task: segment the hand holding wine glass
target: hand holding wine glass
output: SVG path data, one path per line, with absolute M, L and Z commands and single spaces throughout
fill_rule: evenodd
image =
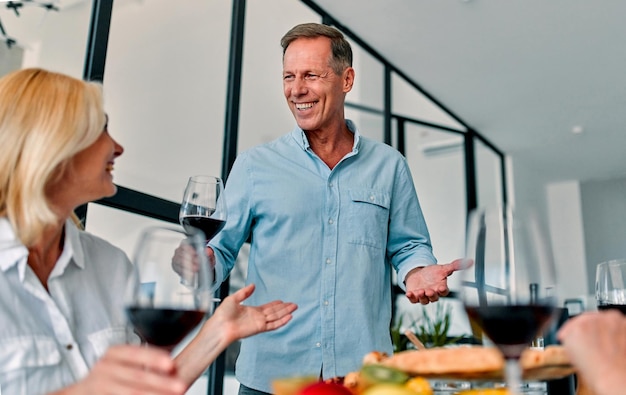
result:
M 617 259 L 599 263 L 596 268 L 596 296 L 597 306 L 599 310 L 615 309 L 626 315 L 626 259 Z
M 207 242 L 213 238 L 224 226 L 226 221 L 227 215 L 226 204 L 223 195 L 224 188 L 222 180 L 218 177 L 206 176 L 193 176 L 189 178 L 184 194 L 179 215 L 180 222 L 186 231 L 195 228 L 200 229 L 204 234 Z
M 137 246 L 134 257 L 134 276 L 130 280 L 129 290 L 126 300 L 126 309 L 129 320 L 145 342 L 171 351 L 181 340 L 203 321 L 206 316 L 211 313 L 212 303 L 212 275 L 204 250 L 204 236 L 197 229 L 187 233 L 177 229 L 162 227 L 152 227 L 144 231 Z M 181 281 L 181 275 L 172 269 L 172 261 L 176 250 L 182 247 L 186 253 L 177 255 L 184 267 L 194 265 L 197 269 L 194 274 L 194 281 Z
M 509 392 L 517 395 L 522 381 L 519 359 L 523 350 L 527 348 L 536 336 L 542 333 L 553 317 L 556 305 L 556 287 L 555 270 L 547 237 L 542 231 L 537 217 L 531 212 L 514 212 L 512 208 L 495 207 L 476 210 L 470 214 L 468 225 L 466 257 L 474 263 L 462 272 L 463 278 L 461 296 L 474 330 L 478 332 L 482 331 L 501 352 L 506 360 L 505 375 Z

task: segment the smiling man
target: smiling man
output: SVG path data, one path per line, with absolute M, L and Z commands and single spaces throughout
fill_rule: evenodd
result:
M 229 212 L 226 227 L 210 243 L 208 254 L 215 264 L 217 281 L 221 281 L 230 273 L 241 245 L 251 236 L 247 281 L 258 285 L 249 302 L 255 304 L 276 299 L 293 300 L 299 307 L 289 324 L 276 331 L 243 340 L 235 374 L 241 385 L 239 394 L 257 394 L 271 391 L 271 380 L 308 374 L 326 378 L 343 375 L 360 367 L 363 357 L 371 351 L 392 352 L 390 335 L 392 270 L 396 270 L 411 302 L 429 303 L 448 293 L 447 277 L 458 268 L 459 262 L 437 266 L 408 165 L 402 155 L 391 146 L 362 137 L 353 122 L 344 118 L 345 96 L 352 88 L 355 79 L 351 47 L 338 30 L 324 25 L 311 23 L 295 26 L 282 38 L 284 95 L 297 124 L 292 132 L 276 140 L 240 153 L 228 178 L 225 195 Z

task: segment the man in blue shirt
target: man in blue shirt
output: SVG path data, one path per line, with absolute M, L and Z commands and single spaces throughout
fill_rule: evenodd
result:
M 409 169 L 404 157 L 394 148 L 361 136 L 355 125 L 344 117 L 344 98 L 352 88 L 355 76 L 350 45 L 338 30 L 321 24 L 303 24 L 293 28 L 282 38 L 284 95 L 298 125 L 292 132 L 276 140 L 241 153 L 234 164 L 226 185 L 228 221 L 224 229 L 211 242 L 207 252 L 214 262 L 218 284 L 231 272 L 241 245 L 251 236 L 247 283 L 256 283 L 256 291 L 249 299 L 250 304 L 261 304 L 274 299 L 291 300 L 299 306 L 290 323 L 283 328 L 243 340 L 236 367 L 236 377 L 241 384 L 240 394 L 271 392 L 272 379 L 301 375 L 317 375 L 326 378 L 344 375 L 359 368 L 366 353 L 373 351 L 392 352 L 390 333 L 392 268 L 397 271 L 399 281 L 413 303 L 429 303 L 448 293 L 447 277 L 459 268 L 460 261 L 437 266 Z

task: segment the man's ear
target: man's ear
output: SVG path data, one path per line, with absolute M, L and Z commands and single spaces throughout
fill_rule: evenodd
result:
M 352 88 L 354 83 L 355 73 L 354 69 L 351 67 L 347 67 L 344 71 L 342 76 L 343 82 L 343 92 L 345 93 L 350 92 Z

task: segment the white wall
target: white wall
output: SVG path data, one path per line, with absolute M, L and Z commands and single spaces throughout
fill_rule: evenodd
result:
M 595 274 L 595 265 L 604 260 L 626 257 L 626 229 L 624 218 L 626 218 L 626 178 L 554 181 L 548 182 L 542 179 L 541 169 L 536 168 L 532 162 L 525 159 L 524 153 L 513 153 L 509 158 L 512 169 L 513 200 L 526 204 L 533 204 L 543 212 L 550 234 L 559 283 L 560 296 L 563 303 L 568 299 L 580 299 L 587 310 L 595 310 L 594 288 Z
M 553 247 L 562 300 L 570 298 L 581 298 L 586 305 L 589 299 L 590 290 L 587 285 L 587 275 L 585 254 L 584 232 L 582 218 L 580 189 L 578 181 L 567 181 L 548 184 L 546 190 L 550 229 L 550 235 Z
M 589 180 L 580 183 L 580 191 L 582 206 L 582 218 L 584 223 L 587 272 L 589 289 L 593 290 L 594 286 L 596 265 L 601 262 L 614 259 L 626 259 L 626 177 L 617 177 L 619 178 Z

